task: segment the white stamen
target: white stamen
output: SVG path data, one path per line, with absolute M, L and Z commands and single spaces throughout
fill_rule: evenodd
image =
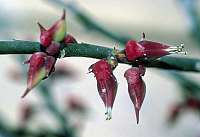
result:
M 106 120 L 110 120 L 112 117 L 112 109 L 113 108 L 109 107 L 108 106 L 106 116 Z
M 187 52 L 183 51 L 184 47 L 184 44 L 183 44 L 176 46 L 172 46 L 164 50 L 167 51 L 172 54 L 185 54 L 186 56 Z

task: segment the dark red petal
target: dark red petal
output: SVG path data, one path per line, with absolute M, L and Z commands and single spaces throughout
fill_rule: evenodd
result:
M 142 40 L 142 41 L 137 42 L 145 48 L 145 50 L 157 50 L 166 49 L 170 47 L 169 45 L 164 44 L 157 42 L 150 41 L 146 40 Z

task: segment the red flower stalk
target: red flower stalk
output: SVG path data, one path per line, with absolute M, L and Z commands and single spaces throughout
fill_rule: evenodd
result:
M 63 14 L 60 20 L 56 21 L 48 30 L 46 29 L 39 23 L 38 24 L 41 32 L 40 37 L 40 42 L 44 47 L 48 47 L 52 42 L 52 41 L 59 42 L 63 41 L 66 34 L 66 25 L 65 18 L 66 14 L 64 9 Z
M 182 53 L 186 54 L 186 52 L 183 52 L 183 47 L 182 43 L 181 46 L 171 46 L 164 44 L 156 42 L 144 40 L 138 42 L 133 40 L 129 40 L 126 44 L 125 51 L 126 56 L 129 61 L 134 61 L 140 58 L 159 58 L 163 56 L 175 53 Z
M 106 120 L 110 120 L 112 117 L 112 109 L 116 95 L 117 89 L 118 86 L 117 81 L 114 75 L 113 74 L 112 65 L 111 65 L 105 60 L 101 60 L 97 62 L 89 67 L 90 72 L 93 72 L 96 78 L 97 82 L 97 86 L 99 94 L 101 98 L 104 103 L 106 110 Z
M 28 77 L 27 82 L 27 88 L 22 96 L 23 99 L 30 91 L 33 88 L 38 84 L 44 79 L 48 77 L 54 68 L 54 67 L 56 60 L 55 58 L 51 56 L 47 56 L 47 54 L 42 52 L 37 52 L 33 54 L 29 60 L 24 63 L 28 64 L 29 63 Z
M 131 68 L 127 70 L 126 71 L 124 75 L 124 76 L 127 80 L 128 84 L 128 89 L 129 95 L 134 105 L 135 109 L 136 117 L 137 121 L 137 125 L 139 122 L 139 112 L 141 108 L 145 95 L 146 91 L 146 87 L 144 81 L 143 81 L 141 76 L 144 75 L 144 71 L 145 72 L 143 68 L 141 67 L 138 68 L 134 67 L 132 68 Z
M 76 40 L 72 35 L 68 34 L 67 34 L 64 39 L 63 41 L 65 44 L 76 43 L 78 42 Z

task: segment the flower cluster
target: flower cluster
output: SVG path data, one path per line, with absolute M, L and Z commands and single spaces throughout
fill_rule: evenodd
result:
M 62 17 L 57 21 L 48 29 L 44 28 L 39 22 L 38 24 L 41 32 L 40 36 L 41 52 L 37 52 L 32 55 L 29 60 L 28 60 L 23 63 L 28 64 L 29 64 L 28 76 L 27 83 L 27 87 L 22 97 L 23 98 L 28 94 L 31 89 L 32 89 L 42 81 L 42 80 L 47 78 L 55 69 L 55 65 L 56 61 L 59 56 L 62 49 L 61 43 L 62 44 L 63 43 L 67 44 L 72 43 L 77 43 L 77 42 L 74 37 L 69 34 L 68 33 L 67 35 L 65 18 L 66 14 L 64 9 Z
M 174 47 L 175 46 L 170 46 L 166 44 L 162 44 L 162 43 L 145 40 L 145 35 L 143 32 L 143 36 L 142 40 L 138 42 L 134 40 L 129 40 L 125 45 L 125 46 L 124 50 L 120 51 L 115 49 L 111 57 L 110 55 L 107 59 L 103 59 L 93 64 L 89 67 L 89 72 L 93 72 L 97 81 L 97 86 L 99 94 L 101 98 L 104 103 L 106 110 L 106 119 L 109 120 L 111 119 L 111 113 L 116 95 L 117 91 L 117 85 L 118 87 L 117 81 L 114 75 L 113 74 L 113 70 L 117 67 L 118 61 L 127 62 L 130 64 L 134 64 L 135 67 L 132 67 L 125 71 L 124 76 L 126 78 L 128 85 L 128 92 L 132 102 L 133 102 L 135 110 L 136 115 L 137 123 L 139 122 L 139 112 L 143 103 L 146 91 L 146 87 L 145 83 L 142 78 L 145 74 L 146 69 L 145 67 L 146 63 L 144 62 L 148 61 L 152 61 L 163 56 L 168 55 L 174 53 L 185 53 L 183 50 L 183 45 Z
M 137 123 L 139 122 L 139 112 L 143 103 L 146 91 L 146 87 L 145 83 L 142 78 L 145 74 L 147 62 L 152 61 L 164 56 L 174 53 L 185 53 L 183 50 L 183 45 L 177 46 L 171 46 L 157 42 L 150 41 L 145 39 L 145 34 L 143 33 L 142 40 L 138 42 L 134 40 L 129 40 L 125 45 L 125 49 L 120 51 L 114 48 L 113 52 L 107 57 L 93 64 L 89 68 L 89 72 L 93 72 L 97 81 L 97 86 L 99 94 L 101 98 L 104 103 L 106 110 L 106 119 L 109 120 L 112 118 L 112 110 L 117 91 L 118 85 L 117 80 L 112 71 L 117 67 L 118 62 L 125 62 L 129 64 L 135 65 L 124 72 L 124 77 L 126 78 L 128 85 L 128 92 L 131 99 L 134 105 L 136 115 Z M 48 30 L 39 23 L 38 24 L 41 32 L 40 37 L 41 51 L 33 54 L 28 61 L 24 63 L 29 65 L 27 84 L 27 87 L 22 97 L 25 97 L 29 92 L 32 89 L 37 85 L 43 80 L 47 78 L 55 69 L 55 64 L 58 57 L 63 57 L 61 52 L 63 47 L 62 44 L 77 43 L 76 39 L 72 36 L 67 33 L 66 29 L 65 14 L 65 9 L 62 16 L 58 21 L 56 21 Z

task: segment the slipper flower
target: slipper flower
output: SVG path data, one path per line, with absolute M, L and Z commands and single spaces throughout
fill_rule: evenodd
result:
M 104 103 L 106 110 L 106 120 L 110 120 L 112 117 L 112 109 L 116 95 L 117 89 L 118 86 L 117 81 L 114 75 L 113 74 L 112 65 L 111 65 L 105 60 L 101 60 L 97 62 L 89 67 L 90 72 L 93 72 L 96 78 L 97 82 L 97 86 L 99 94 L 101 98 Z
M 126 71 L 124 75 L 124 76 L 126 79 L 128 83 L 128 89 L 129 95 L 134 105 L 135 111 L 137 122 L 138 125 L 139 121 L 139 112 L 143 103 L 143 102 L 145 95 L 146 91 L 146 87 L 144 81 L 143 81 L 141 76 L 145 75 L 144 74 L 144 70 L 145 69 L 141 70 L 143 68 L 138 68 L 134 67 L 132 68 L 131 68 L 127 70 Z
M 136 61 L 137 59 L 144 58 L 159 58 L 166 55 L 177 53 L 182 53 L 186 54 L 187 53 L 183 51 L 183 47 L 184 48 L 182 44 L 179 46 L 171 46 L 164 44 L 156 42 L 144 40 L 138 42 L 133 40 L 129 40 L 126 44 L 125 48 L 125 52 L 126 56 L 129 61 Z

